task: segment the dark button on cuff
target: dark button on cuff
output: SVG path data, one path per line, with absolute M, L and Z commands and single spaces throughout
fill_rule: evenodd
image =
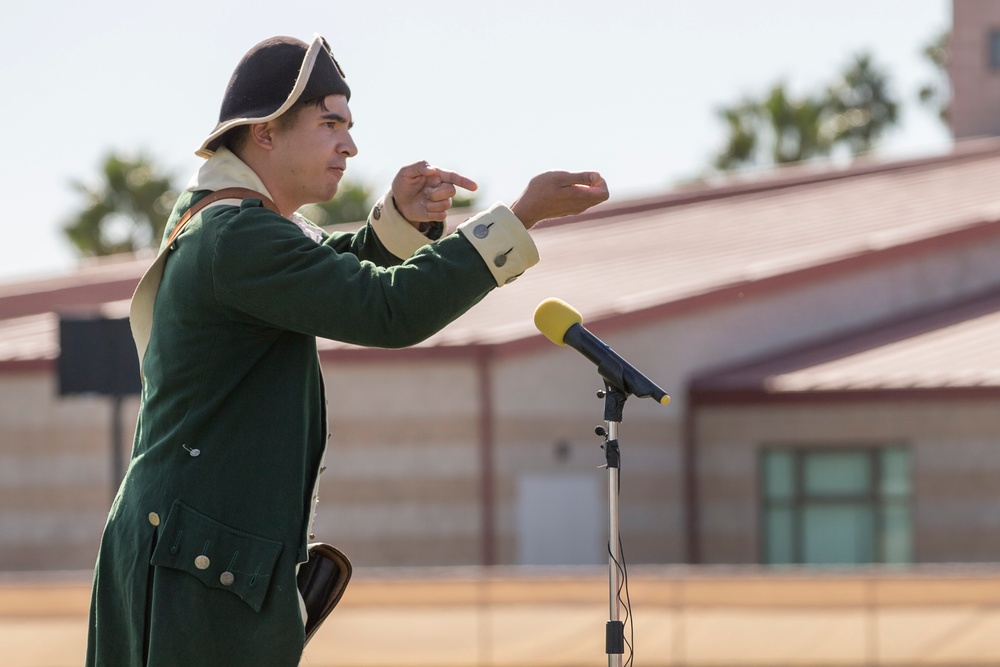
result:
M 504 266 L 507 261 L 507 253 L 502 253 L 497 254 L 494 261 L 495 266 L 499 268 Z
M 379 220 L 381 216 L 381 205 L 376 205 L 373 210 L 372 215 L 375 220 Z

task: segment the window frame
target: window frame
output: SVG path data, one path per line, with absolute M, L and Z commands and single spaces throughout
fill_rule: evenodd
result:
M 759 564 L 775 567 L 786 566 L 861 566 L 869 564 L 906 564 L 913 562 L 914 540 L 913 502 L 914 496 L 913 471 L 913 450 L 907 443 L 897 442 L 807 445 L 799 443 L 776 443 L 765 443 L 758 449 L 757 464 L 758 527 L 757 534 Z M 845 505 L 851 503 L 862 503 L 873 511 L 873 560 L 868 563 L 838 563 L 834 564 L 806 563 L 805 558 L 805 507 L 816 504 Z M 845 452 L 865 454 L 868 464 L 867 491 L 857 494 L 807 494 L 805 487 L 805 472 L 806 460 L 809 456 Z M 910 528 L 909 561 L 886 561 L 886 516 L 889 509 L 901 505 L 905 508 L 909 517 Z M 770 541 L 769 509 L 787 507 L 791 512 L 791 563 L 768 561 Z M 767 459 L 770 453 L 789 453 L 792 458 L 792 490 L 789 499 L 775 500 L 769 496 Z M 909 475 L 906 495 L 882 492 L 884 459 L 893 449 L 906 451 Z
M 987 46 L 988 49 L 987 60 L 990 71 L 994 73 L 1000 73 L 1000 29 L 994 29 L 990 31 Z

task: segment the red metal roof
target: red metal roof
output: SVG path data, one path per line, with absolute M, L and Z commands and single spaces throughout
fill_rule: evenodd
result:
M 0 320 L 45 312 L 96 310 L 104 303 L 130 298 L 140 277 L 153 258 L 151 252 L 137 255 L 123 255 L 85 261 L 79 269 L 68 274 L 15 282 L 0 283 Z
M 692 397 L 701 402 L 727 403 L 789 399 L 808 392 L 811 397 L 828 392 L 830 398 L 869 397 L 932 392 L 939 396 L 953 390 L 964 390 L 960 395 L 969 395 L 971 390 L 987 390 L 992 397 L 1000 387 L 1000 290 L 964 302 L 826 341 L 739 366 L 707 373 L 691 382 Z
M 861 263 L 879 262 L 902 253 L 921 253 L 949 243 L 964 243 L 1000 234 L 1000 204 L 996 185 L 1000 180 L 1000 140 L 984 140 L 960 145 L 948 155 L 896 163 L 859 163 L 844 170 L 806 166 L 774 171 L 713 187 L 706 186 L 645 199 L 608 203 L 570 221 L 544 224 L 533 232 L 543 260 L 522 279 L 497 291 L 443 331 L 418 346 L 416 352 L 479 345 L 545 344 L 531 322 L 534 309 L 542 299 L 556 295 L 578 308 L 589 326 L 622 322 L 635 313 L 657 317 L 852 270 Z M 53 318 L 27 316 L 128 298 L 148 262 L 148 258 L 97 263 L 66 276 L 0 286 L 0 341 L 8 325 L 17 331 L 35 327 L 19 347 L 0 346 L 0 362 L 52 355 Z M 372 354 L 340 343 L 321 340 L 321 348 L 339 356 Z M 10 318 L 27 318 L 17 323 L 2 322 Z

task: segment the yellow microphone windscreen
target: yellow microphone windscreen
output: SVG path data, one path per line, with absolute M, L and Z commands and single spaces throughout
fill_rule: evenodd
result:
M 574 308 L 558 298 L 548 298 L 537 306 L 534 313 L 534 322 L 537 329 L 553 342 L 559 345 L 565 345 L 564 338 L 566 332 L 574 324 L 582 324 L 582 316 Z

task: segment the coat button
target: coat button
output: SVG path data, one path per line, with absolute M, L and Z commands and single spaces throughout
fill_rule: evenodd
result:
M 160 526 L 160 518 L 157 513 L 151 511 L 148 515 L 148 520 L 151 525 L 156 526 Z
M 221 574 L 219 579 L 221 584 L 225 586 L 229 586 L 233 584 L 235 578 L 232 572 L 226 571 Z
M 203 570 L 207 569 L 210 565 L 210 559 L 205 555 L 200 555 L 195 558 L 194 562 L 196 569 Z
M 473 233 L 476 238 L 483 239 L 487 237 L 489 233 L 489 227 L 484 224 L 479 224 L 474 228 Z
M 507 253 L 498 253 L 495 258 L 494 261 L 495 266 L 499 268 L 505 266 L 507 259 Z
M 372 215 L 375 220 L 379 220 L 381 216 L 381 205 L 376 205 L 373 210 Z

